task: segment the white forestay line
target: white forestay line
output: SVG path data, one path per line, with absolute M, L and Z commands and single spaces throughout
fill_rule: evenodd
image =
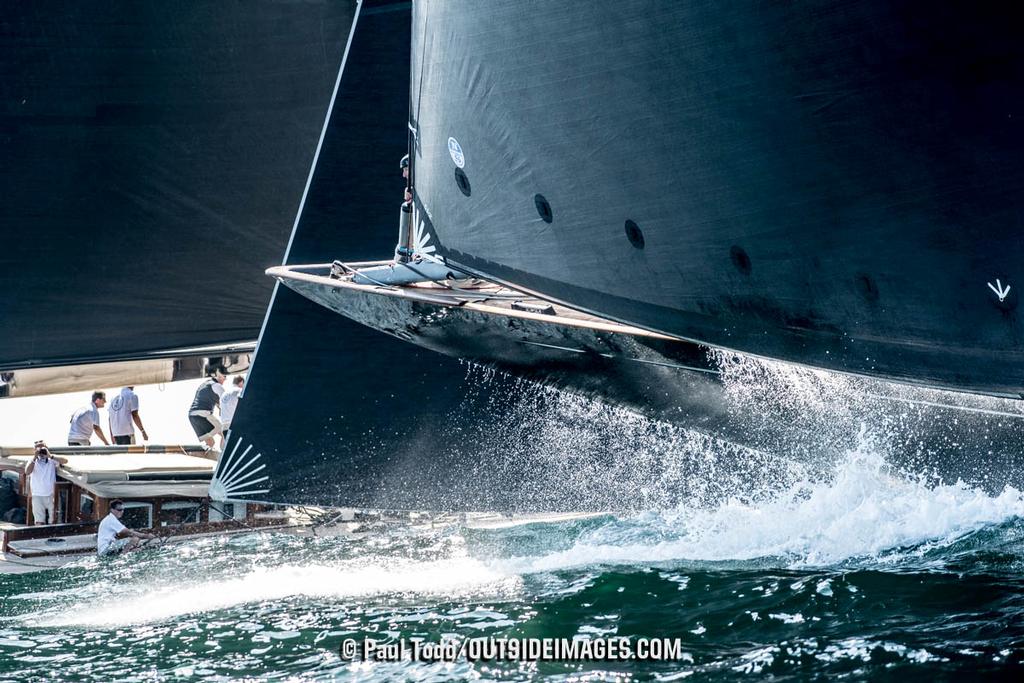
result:
M 888 401 L 895 401 L 907 403 L 915 405 L 924 405 L 934 407 L 960 411 L 978 413 L 1020 419 L 1024 419 L 1024 414 L 980 408 L 952 405 L 929 401 L 892 397 L 875 394 L 865 394 L 866 396 Z
M 358 0 L 356 9 L 328 108 L 305 186 L 293 224 L 292 230 L 281 265 L 287 264 L 290 253 L 303 212 L 305 203 L 310 189 L 331 117 L 350 50 L 362 7 L 362 0 Z M 264 335 L 276 298 L 281 283 L 275 279 L 273 291 L 264 316 L 250 366 L 250 373 L 255 367 L 261 341 Z M 243 387 L 239 400 L 244 396 L 246 387 Z
M 358 23 L 363 2 L 359 0 L 356 9 L 347 41 L 324 122 L 298 210 L 293 225 L 293 229 L 281 265 L 286 265 L 300 221 L 308 194 L 315 172 L 338 93 L 340 89 L 340 85 Z

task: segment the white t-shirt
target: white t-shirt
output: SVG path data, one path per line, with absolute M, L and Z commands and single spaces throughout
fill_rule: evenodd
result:
M 224 425 L 230 424 L 238 402 L 242 389 L 236 386 L 224 392 L 220 401 L 220 414 L 221 420 Z
M 91 438 L 94 425 L 99 425 L 99 412 L 95 405 L 91 404 L 82 408 L 75 412 L 71 419 L 71 423 L 68 440 L 84 440 L 88 442 Z
M 139 410 L 139 399 L 132 389 L 125 387 L 112 401 L 108 409 L 111 433 L 114 436 L 129 436 L 134 434 L 134 429 L 131 412 Z
M 118 533 L 126 528 L 115 515 L 111 512 L 99 524 L 97 536 L 97 553 L 102 555 L 110 544 L 115 540 Z
M 30 476 L 31 488 L 31 496 L 52 496 L 54 492 L 56 473 L 56 461 L 51 458 L 46 461 L 39 459 L 35 461 L 34 468 Z

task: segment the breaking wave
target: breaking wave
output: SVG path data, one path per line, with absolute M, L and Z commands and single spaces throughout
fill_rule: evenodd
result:
M 258 532 L 193 540 L 107 561 L 85 558 L 61 570 L 6 580 L 0 605 L 0 661 L 21 679 L 46 678 L 57 665 L 67 677 L 111 679 L 133 669 L 161 677 L 260 677 L 272 667 L 281 677 L 340 678 L 356 673 L 398 679 L 567 677 L 579 673 L 580 664 L 502 662 L 445 664 L 348 662 L 338 658 L 340 638 L 463 637 L 650 635 L 678 638 L 685 644 L 685 658 L 671 663 L 596 664 L 604 673 L 732 678 L 739 672 L 792 676 L 892 673 L 891 666 L 922 667 L 968 676 L 1023 661 L 1024 494 L 1020 491 L 1019 407 L 994 400 L 929 392 L 725 355 L 720 360 L 733 418 L 747 445 L 575 396 L 524 384 L 519 395 L 482 398 L 477 402 L 502 401 L 500 421 L 479 432 L 467 425 L 457 438 L 486 464 L 458 495 L 479 495 L 479 482 L 505 487 L 532 470 L 539 476 L 519 492 L 529 508 L 614 510 L 546 517 L 449 516 L 295 534 Z
M 961 483 L 933 485 L 923 477 L 910 477 L 895 471 L 880 456 L 858 452 L 849 455 L 838 467 L 832 480 L 823 482 L 800 481 L 769 498 L 754 502 L 732 499 L 712 509 L 682 506 L 672 511 L 647 513 L 611 521 L 583 535 L 570 549 L 520 560 L 512 565 L 524 572 L 544 571 L 589 564 L 756 561 L 758 566 L 790 567 L 827 566 L 854 561 L 889 562 L 958 540 L 968 533 L 1024 515 L 1024 495 L 1010 486 L 995 496 Z
M 418 599 L 508 600 L 529 595 L 538 576 L 587 570 L 631 571 L 645 567 L 691 570 L 702 568 L 756 569 L 861 568 L 913 564 L 981 529 L 997 527 L 1024 515 L 1024 494 L 1009 486 L 995 496 L 961 483 L 939 484 L 897 472 L 878 454 L 856 451 L 847 455 L 827 481 L 799 481 L 755 501 L 732 499 L 710 508 L 682 505 L 673 510 L 559 519 L 551 522 L 529 518 L 518 524 L 513 518 L 496 527 L 451 522 L 419 527 L 396 527 L 361 536 L 318 539 L 260 535 L 260 552 L 241 552 L 249 564 L 226 561 L 211 543 L 141 556 L 137 567 L 130 556 L 115 561 L 122 574 L 113 597 L 109 578 L 92 583 L 92 588 L 54 596 L 60 607 L 43 613 L 42 623 L 51 626 L 145 623 L 234 608 L 241 605 L 298 599 L 353 600 L 414 596 Z

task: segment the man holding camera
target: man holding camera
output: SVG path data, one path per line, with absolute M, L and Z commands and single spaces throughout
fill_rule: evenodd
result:
M 56 524 L 55 503 L 55 488 L 57 468 L 67 463 L 66 459 L 51 455 L 45 443 L 38 440 L 35 445 L 35 456 L 26 469 L 26 475 L 30 477 L 29 483 L 34 525 Z

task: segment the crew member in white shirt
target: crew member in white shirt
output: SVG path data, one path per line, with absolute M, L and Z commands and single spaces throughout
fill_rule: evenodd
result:
M 100 426 L 99 409 L 106 405 L 105 393 L 101 391 L 94 391 L 90 404 L 76 411 L 71 418 L 68 439 L 68 446 L 89 446 L 93 432 L 97 435 L 105 445 L 110 445 Z
M 135 425 L 139 428 L 144 441 L 148 441 L 148 434 L 143 426 L 139 412 L 139 400 L 132 386 L 122 388 L 121 392 L 112 400 L 108 410 L 110 431 L 113 443 L 121 445 L 135 444 Z
M 67 463 L 67 459 L 51 455 L 45 443 L 38 440 L 35 445 L 35 456 L 26 468 L 25 472 L 29 479 L 33 521 L 35 525 L 56 524 L 55 503 L 55 488 L 57 468 Z
M 235 411 L 244 385 L 245 379 L 243 375 L 237 375 L 232 380 L 233 387 L 225 391 L 220 400 L 220 417 L 224 433 L 229 429 Z
M 123 501 L 119 499 L 111 501 L 109 514 L 100 522 L 97 535 L 97 552 L 98 556 L 113 555 L 137 549 L 141 540 L 156 538 L 154 534 L 140 532 L 127 528 L 120 520 L 123 515 L 124 505 Z

